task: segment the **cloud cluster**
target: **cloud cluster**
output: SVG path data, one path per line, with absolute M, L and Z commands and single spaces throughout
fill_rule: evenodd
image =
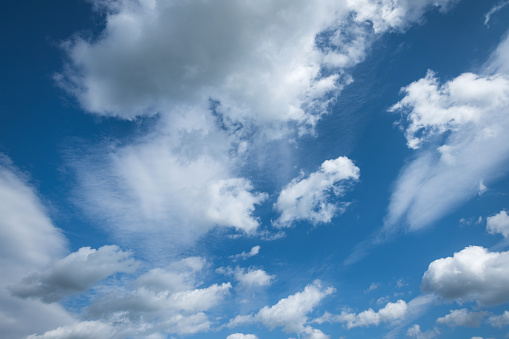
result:
M 422 279 L 421 289 L 425 292 L 432 292 L 448 299 L 473 300 L 483 305 L 488 305 L 504 303 L 509 301 L 509 252 L 488 252 L 486 248 L 475 246 L 470 246 L 455 254 L 451 257 L 444 258 L 433 261 L 429 266 Z
M 337 159 L 327 160 L 322 164 L 319 170 L 304 178 L 302 177 L 296 178 L 289 183 L 280 193 L 274 207 L 282 215 L 273 223 L 279 227 L 289 227 L 294 221 L 305 220 L 314 224 L 330 222 L 333 216 L 337 213 L 340 208 L 334 203 L 329 202 L 331 195 L 336 196 L 341 196 L 346 186 L 350 183 L 359 179 L 360 170 L 351 160 L 346 157 L 338 157 Z
M 61 305 L 55 304 L 47 305 L 38 300 L 26 300 L 13 296 L 8 287 L 18 283 L 29 272 L 42 270 L 55 259 L 65 255 L 67 243 L 59 230 L 53 225 L 35 190 L 30 185 L 27 177 L 12 165 L 9 159 L 0 153 L 0 219 L 0 263 L 2 270 L 0 277 L 0 327 L 5 338 L 20 338 L 40 330 L 47 330 L 72 323 L 75 319 Z
M 351 329 L 357 327 L 377 326 L 381 323 L 392 323 L 400 321 L 407 315 L 409 308 L 406 302 L 401 299 L 394 303 L 388 302 L 385 307 L 376 312 L 372 308 L 359 313 L 355 313 L 348 310 L 344 310 L 338 315 L 334 315 L 326 312 L 322 317 L 314 320 L 319 323 L 328 322 L 335 323 L 333 322 L 345 323 L 347 329 Z
M 484 75 L 465 73 L 441 85 L 433 72 L 428 72 L 425 78 L 419 80 L 404 88 L 405 97 L 389 110 L 402 113 L 409 148 L 419 148 L 414 159 L 402 170 L 396 182 L 394 191 L 391 197 L 385 224 L 386 229 L 392 229 L 402 222 L 408 225 L 411 231 L 428 225 L 444 215 L 463 201 L 478 194 L 479 188 L 501 176 L 500 169 L 509 161 L 509 136 L 504 132 L 509 126 L 509 77 L 503 73 Z M 500 58 L 495 58 L 489 65 L 494 65 Z
M 303 291 L 294 294 L 282 299 L 276 304 L 272 306 L 266 306 L 261 309 L 254 315 L 240 315 L 236 317 L 229 322 L 228 326 L 232 327 L 248 323 L 261 323 L 270 329 L 278 327 L 282 327 L 285 332 L 290 333 L 300 333 L 313 338 L 323 338 L 323 333 L 306 325 L 308 321 L 307 314 L 313 311 L 318 304 L 327 296 L 333 293 L 334 289 L 330 287 L 324 289 L 319 281 L 316 281 L 311 284 L 306 286 Z
M 361 2 L 322 0 L 311 3 L 302 0 L 287 2 L 268 0 L 262 2 L 222 0 L 218 2 L 197 1 L 127 0 L 104 1 L 95 0 L 94 8 L 104 14 L 104 29 L 96 36 L 77 35 L 62 45 L 68 57 L 65 67 L 54 79 L 77 100 L 87 112 L 133 120 L 140 116 L 158 116 L 154 125 L 146 135 L 120 145 L 113 142 L 100 146 L 99 155 L 71 157 L 70 162 L 76 171 L 79 185 L 75 201 L 98 223 L 108 228 L 119 240 L 142 253 L 146 250 L 144 238 L 158 238 L 163 245 L 180 238 L 179 242 L 188 245 L 214 227 L 231 227 L 250 233 L 260 225 L 254 210 L 268 197 L 241 173 L 248 155 L 267 148 L 264 142 L 310 132 L 346 84 L 352 81 L 347 71 L 363 60 L 372 42 L 384 32 L 403 30 L 420 18 L 431 7 L 446 11 L 456 0 L 384 1 L 366 0 Z M 337 212 L 337 207 L 325 201 L 322 188 L 316 187 L 318 195 L 312 192 L 302 196 L 305 206 L 295 202 L 282 199 L 277 208 L 282 214 L 277 224 L 286 226 L 296 220 L 308 220 L 314 223 L 327 222 Z M 153 244 L 154 252 L 164 246 Z M 296 208 L 307 207 L 301 214 Z
M 183 3 L 157 0 L 149 1 L 94 1 L 97 8 L 106 12 L 105 30 L 95 39 L 78 37 L 64 45 L 69 57 L 65 70 L 56 76 L 60 84 L 75 96 L 87 111 L 131 119 L 138 115 L 154 114 L 173 106 L 186 105 L 212 98 L 220 103 L 220 111 L 230 119 L 237 121 L 252 119 L 258 122 L 275 121 L 292 121 L 313 125 L 327 107 L 327 93 L 338 91 L 346 81 L 340 79 L 340 72 L 325 76 L 321 71 L 322 66 L 347 67 L 362 61 L 370 42 L 369 36 L 394 29 L 399 30 L 418 20 L 431 5 L 444 9 L 457 1 L 445 0 L 398 1 L 339 1 L 321 0 L 312 4 L 305 1 L 284 2 L 267 0 L 262 3 L 223 0 L 216 3 L 193 1 Z M 332 33 L 322 47 L 316 44 L 316 36 L 327 30 Z
M 217 306 L 229 292 L 231 288 L 231 283 L 214 284 L 207 286 L 202 286 L 198 277 L 208 265 L 202 257 L 189 257 L 172 263 L 164 268 L 154 268 L 142 274 L 133 281 L 125 283 L 118 279 L 109 287 L 105 285 L 101 292 L 85 310 L 82 321 L 76 321 L 70 324 L 56 328 L 39 335 L 34 335 L 33 338 L 42 338 L 109 337 L 114 338 L 137 337 L 158 338 L 173 334 L 183 335 L 209 331 L 213 324 L 206 312 Z
M 101 247 L 97 250 L 86 247 L 80 249 L 76 252 L 70 254 L 66 257 L 55 262 L 47 269 L 40 273 L 34 273 L 24 278 L 21 283 L 11 286 L 10 289 L 14 295 L 23 298 L 38 298 L 47 303 L 54 302 L 72 294 L 86 291 L 96 283 L 118 272 L 132 273 L 138 265 L 136 261 L 131 258 L 131 253 L 122 251 L 116 246 L 110 245 Z

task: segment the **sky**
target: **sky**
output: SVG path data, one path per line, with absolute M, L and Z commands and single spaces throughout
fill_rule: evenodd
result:
M 509 87 L 509 1 L 441 0 L 217 0 L 29 0 L 2 2 L 0 13 L 0 225 L 0 331 L 2 338 L 220 338 L 224 339 L 455 338 L 509 338 Z

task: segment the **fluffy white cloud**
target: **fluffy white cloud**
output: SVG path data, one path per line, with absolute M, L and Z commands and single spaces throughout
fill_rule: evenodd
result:
M 501 315 L 497 316 L 492 316 L 487 319 L 491 326 L 496 327 L 503 327 L 509 325 L 509 311 L 503 311 L 505 312 Z
M 121 251 L 117 246 L 111 245 L 102 247 L 97 250 L 86 247 L 80 249 L 76 252 L 70 254 L 66 257 L 58 260 L 47 269 L 40 273 L 34 273 L 24 278 L 21 282 L 8 288 L 17 296 L 23 298 L 38 298 L 47 303 L 54 302 L 72 294 L 86 291 L 94 284 L 118 272 L 132 273 L 138 265 L 136 261 L 130 257 L 132 253 Z
M 139 338 L 164 338 L 169 334 L 178 334 L 183 335 L 209 331 L 213 324 L 206 312 L 217 306 L 229 292 L 231 288 L 231 283 L 215 284 L 205 287 L 201 286 L 200 276 L 208 266 L 207 262 L 202 257 L 189 257 L 172 263 L 164 268 L 154 268 L 143 274 L 133 281 L 127 283 L 118 280 L 110 286 L 104 286 L 91 305 L 84 309 L 83 316 L 86 320 L 59 327 L 33 338 L 95 338 L 99 337 L 124 338 L 128 337 Z
M 325 76 L 321 74 L 321 66 L 350 67 L 363 60 L 367 48 L 374 35 L 393 29 L 402 29 L 408 24 L 419 20 L 424 11 L 433 5 L 444 9 L 455 1 L 447 0 L 395 1 L 340 1 L 322 0 L 311 3 L 302 0 L 287 2 L 266 0 L 262 2 L 241 2 L 225 0 L 213 3 L 196 1 L 185 2 L 153 0 L 145 1 L 128 0 L 124 1 L 95 1 L 95 6 L 106 13 L 105 29 L 95 40 L 78 37 L 64 45 L 70 59 L 64 71 L 56 77 L 60 84 L 75 96 L 86 110 L 101 114 L 121 116 L 127 118 L 164 111 L 165 107 L 193 103 L 212 99 L 220 102 L 220 111 L 233 120 L 253 119 L 259 122 L 274 121 L 295 121 L 302 124 L 313 125 L 327 107 L 328 93 L 336 93 L 349 78 L 341 79 L 341 72 Z M 323 47 L 317 45 L 315 37 L 326 29 L 332 32 Z
M 377 326 L 381 323 L 393 323 L 402 320 L 406 315 L 409 309 L 409 308 L 406 302 L 401 299 L 394 303 L 388 302 L 385 307 L 376 312 L 371 308 L 365 311 L 359 313 L 355 313 L 348 310 L 343 311 L 338 315 L 334 315 L 326 312 L 322 317 L 314 320 L 319 323 L 328 322 L 336 322 L 345 323 L 347 329 L 358 327 Z
M 230 335 L 225 339 L 258 339 L 257 335 L 249 334 L 235 333 Z
M 86 315 L 90 319 L 99 320 L 114 325 L 117 331 L 125 336 L 135 336 L 144 337 L 158 333 L 175 334 L 191 334 L 210 330 L 213 323 L 205 312 L 218 305 L 229 292 L 231 288 L 231 283 L 213 284 L 207 287 L 201 287 L 198 278 L 199 273 L 208 266 L 203 258 L 191 257 L 173 263 L 165 268 L 158 268 L 150 270 L 136 279 L 130 287 L 118 286 L 94 300 L 88 309 Z
M 509 127 L 509 77 L 503 73 L 483 76 L 470 73 L 465 73 L 441 86 L 433 73 L 428 71 L 427 76 L 404 88 L 405 97 L 390 110 L 402 112 L 403 120 L 407 121 L 405 133 L 410 148 L 423 148 L 417 152 L 415 159 L 402 169 L 391 197 L 385 224 L 385 229 L 391 229 L 403 222 L 412 230 L 427 226 L 467 199 L 478 194 L 480 183 L 489 183 L 502 174 L 500 170 L 509 160 L 509 135 L 505 132 Z
M 262 323 L 270 329 L 283 326 L 283 330 L 288 333 L 300 333 L 310 335 L 321 335 L 310 327 L 304 325 L 308 322 L 307 314 L 313 311 L 316 306 L 320 303 L 322 299 L 334 292 L 334 288 L 330 287 L 323 289 L 319 280 L 312 283 L 314 284 L 307 285 L 302 292 L 298 292 L 294 294 L 282 299 L 276 304 L 270 307 L 266 306 L 261 309 L 254 315 L 240 315 L 230 321 L 228 326 L 233 327 L 241 324 L 257 322 Z
M 509 103 L 509 80 L 502 76 L 482 77 L 472 73 L 465 73 L 440 86 L 434 72 L 428 71 L 426 77 L 415 82 L 404 88 L 405 97 L 399 102 L 390 108 L 390 111 L 399 111 L 408 112 L 404 118 L 409 122 L 405 132 L 409 147 L 416 149 L 422 146 L 424 142 L 437 135 L 449 131 L 457 130 L 466 125 L 478 123 L 488 112 L 505 108 Z
M 249 258 L 258 254 L 261 248 L 258 244 L 257 246 L 252 247 L 250 251 L 248 252 L 243 252 L 229 257 L 232 258 L 234 260 L 245 259 Z
M 268 273 L 261 269 L 256 269 L 250 268 L 246 271 L 245 269 L 239 269 L 238 267 L 234 274 L 235 279 L 243 286 L 248 287 L 261 287 L 270 285 L 275 276 L 267 274 Z
M 408 330 L 406 334 L 407 337 L 418 339 L 431 339 L 436 337 L 440 334 L 439 330 L 435 328 L 435 329 L 422 332 L 420 326 L 416 324 L 411 327 Z
M 0 219 L 0 264 L 2 271 L 0 278 L 0 326 L 3 338 L 20 338 L 33 333 L 47 330 L 72 323 L 75 319 L 58 304 L 47 305 L 38 300 L 26 300 L 13 296 L 7 287 L 19 282 L 28 272 L 42 270 L 55 259 L 65 254 L 66 242 L 60 231 L 53 225 L 35 191 L 28 183 L 27 177 L 14 167 L 7 157 L 0 153 Z
M 338 157 L 337 159 L 327 160 L 322 164 L 319 170 L 311 174 L 305 178 L 301 177 L 293 179 L 282 191 L 273 207 L 282 215 L 273 223 L 279 227 L 289 227 L 294 221 L 303 220 L 307 220 L 314 224 L 330 222 L 333 216 L 337 213 L 339 208 L 336 203 L 330 202 L 331 196 L 341 196 L 345 188 L 350 182 L 358 180 L 360 170 L 351 160 L 345 157 Z
M 444 324 L 453 327 L 459 326 L 470 327 L 479 327 L 482 321 L 485 316 L 485 312 L 472 312 L 464 308 L 463 309 L 451 310 L 450 313 L 443 317 L 437 319 L 436 322 L 439 324 Z
M 491 216 L 487 218 L 487 223 L 486 228 L 489 233 L 494 234 L 498 234 L 496 233 L 502 234 L 505 238 L 509 238 L 509 216 L 505 210 L 501 210 L 498 214 Z
M 422 279 L 421 289 L 425 292 L 432 292 L 448 299 L 474 300 L 481 304 L 499 304 L 509 301 L 509 252 L 489 252 L 484 248 L 476 246 L 470 246 L 459 252 L 455 253 L 453 257 L 444 258 L 436 260 L 430 264 Z

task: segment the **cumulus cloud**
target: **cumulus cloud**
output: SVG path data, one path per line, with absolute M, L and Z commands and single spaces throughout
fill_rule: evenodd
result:
M 313 311 L 318 304 L 327 296 L 334 292 L 333 287 L 322 288 L 320 281 L 316 281 L 311 284 L 306 286 L 303 291 L 294 294 L 282 299 L 276 304 L 270 307 L 266 306 L 261 309 L 254 315 L 240 315 L 229 321 L 228 327 L 232 327 L 248 323 L 261 323 L 272 330 L 277 327 L 282 327 L 284 332 L 291 333 L 297 333 L 319 336 L 321 332 L 314 331 L 311 327 L 305 326 L 308 321 L 307 314 Z
M 235 261 L 241 259 L 245 260 L 246 259 L 254 256 L 258 254 L 261 248 L 262 247 L 258 245 L 253 247 L 252 247 L 250 251 L 248 252 L 243 252 L 229 257 L 231 258 Z
M 422 279 L 421 289 L 425 292 L 432 292 L 447 299 L 474 300 L 483 305 L 499 304 L 509 301 L 509 252 L 488 252 L 486 248 L 475 246 L 470 246 L 455 254 L 451 257 L 444 258 L 433 261 L 429 266 Z
M 281 213 L 280 217 L 276 220 L 274 224 L 279 227 L 288 227 L 295 221 L 306 220 L 314 224 L 330 222 L 333 216 L 337 213 L 340 208 L 336 203 L 330 202 L 331 196 L 341 196 L 349 183 L 358 180 L 360 170 L 351 160 L 346 157 L 338 157 L 337 159 L 327 160 L 322 164 L 319 170 L 311 174 L 305 178 L 301 177 L 293 179 L 281 192 L 274 206 L 277 211 Z
M 98 337 L 119 338 L 133 337 L 154 338 L 164 338 L 171 334 L 186 335 L 209 331 L 214 323 L 206 313 L 217 306 L 228 295 L 231 288 L 231 283 L 214 284 L 204 287 L 200 279 L 208 265 L 205 259 L 200 257 L 189 257 L 174 262 L 164 267 L 154 268 L 142 274 L 133 281 L 125 282 L 118 280 L 110 286 L 104 286 L 101 292 L 83 312 L 83 321 L 61 326 L 40 335 L 33 335 L 33 338 L 94 338 Z
M 248 287 L 261 287 L 270 285 L 275 277 L 274 275 L 270 275 L 262 269 L 256 269 L 250 268 L 246 271 L 245 269 L 240 269 L 238 268 L 234 274 L 235 279 L 243 286 Z
M 345 323 L 346 329 L 351 329 L 357 327 L 377 326 L 381 323 L 394 323 L 403 319 L 407 314 L 409 309 L 407 304 L 404 300 L 399 300 L 394 303 L 388 302 L 385 307 L 376 312 L 371 308 L 365 311 L 358 313 L 353 312 L 347 309 L 343 311 L 338 315 L 334 315 L 326 312 L 323 317 L 314 320 L 319 323 L 328 322 L 335 323 L 333 322 Z
M 274 275 L 270 275 L 262 269 L 258 269 L 253 267 L 248 268 L 248 269 L 237 267 L 233 269 L 229 267 L 221 267 L 216 270 L 216 272 L 232 276 L 239 282 L 239 286 L 245 288 L 249 288 L 262 287 L 267 286 L 271 284 L 275 277 Z
M 443 317 L 437 319 L 436 322 L 439 324 L 444 324 L 453 327 L 461 326 L 468 327 L 479 327 L 482 321 L 486 314 L 485 312 L 472 312 L 464 308 L 463 309 L 451 310 L 450 313 Z
M 230 335 L 225 339 L 258 339 L 257 335 L 249 334 L 235 333 Z
M 501 315 L 497 316 L 492 316 L 487 319 L 491 326 L 495 327 L 499 327 L 500 328 L 509 325 L 509 311 L 503 311 L 505 312 Z
M 88 320 L 98 320 L 114 326 L 116 331 L 124 336 L 145 337 L 162 333 L 183 335 L 209 331 L 213 323 L 206 312 L 215 307 L 228 295 L 231 288 L 231 283 L 214 284 L 204 287 L 199 280 L 199 274 L 208 266 L 203 258 L 195 257 L 189 257 L 173 263 L 164 268 L 155 268 L 143 274 L 129 285 L 116 287 L 96 298 L 88 308 L 85 315 Z
M 501 210 L 498 214 L 491 216 L 487 218 L 487 223 L 486 227 L 487 231 L 491 234 L 502 234 L 505 238 L 509 238 L 509 216 L 505 210 Z
M 433 5 L 444 9 L 455 1 L 445 0 L 401 1 L 396 5 L 391 1 L 338 1 L 322 0 L 311 4 L 305 1 L 284 2 L 268 1 L 261 3 L 226 1 L 211 3 L 194 1 L 185 3 L 158 1 L 95 1 L 96 8 L 106 11 L 105 29 L 96 39 L 76 38 L 63 45 L 70 59 L 64 71 L 56 76 L 57 81 L 78 99 L 85 109 L 94 113 L 132 118 L 138 115 L 159 113 L 164 107 L 193 103 L 211 98 L 220 102 L 222 112 L 234 120 L 245 119 L 291 121 L 313 125 L 326 108 L 328 92 L 338 92 L 343 82 L 338 74 L 322 76 L 320 70 L 323 65 L 351 66 L 361 61 L 370 42 L 369 36 L 393 29 L 402 29 L 408 24 L 419 20 L 424 11 Z M 316 36 L 327 29 L 334 32 L 325 45 L 329 48 L 319 48 L 315 41 Z M 345 44 L 345 37 L 350 37 L 350 42 Z
M 131 253 L 122 251 L 117 246 L 111 245 L 102 247 L 97 250 L 86 247 L 80 249 L 76 252 L 70 254 L 66 257 L 58 260 L 47 269 L 40 273 L 34 273 L 24 278 L 21 283 L 11 286 L 10 289 L 14 295 L 23 298 L 38 298 L 47 303 L 54 302 L 72 294 L 86 291 L 96 283 L 118 272 L 133 273 L 137 266 L 137 262 L 131 258 Z
M 509 78 L 506 74 L 481 75 L 465 73 L 441 85 L 435 74 L 430 71 L 425 77 L 404 88 L 405 97 L 389 110 L 402 112 L 402 119 L 408 146 L 418 150 L 414 159 L 403 168 L 397 180 L 391 197 L 385 224 L 385 228 L 390 230 L 402 223 L 407 224 L 410 230 L 418 229 L 430 224 L 464 201 L 476 195 L 483 186 L 501 175 L 500 170 L 509 159 L 509 136 L 504 132 L 509 126 Z
M 438 329 L 429 330 L 424 332 L 423 333 L 419 325 L 416 324 L 411 327 L 408 330 L 406 334 L 407 337 L 418 339 L 431 339 L 437 337 L 440 333 Z

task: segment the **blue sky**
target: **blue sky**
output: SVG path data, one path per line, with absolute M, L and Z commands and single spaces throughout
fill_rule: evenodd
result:
M 206 338 L 247 339 L 276 338 L 509 338 L 509 135 L 509 2 L 461 0 L 264 1 L 56 0 L 4 3 L 0 12 L 2 29 L 0 112 L 0 332 L 4 338 Z

